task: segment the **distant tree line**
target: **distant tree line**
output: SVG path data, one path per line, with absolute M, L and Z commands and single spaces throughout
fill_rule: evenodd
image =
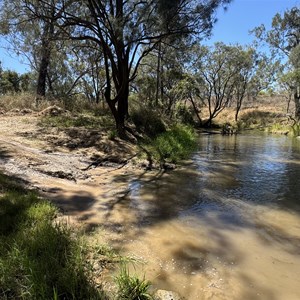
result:
M 11 94 L 22 92 L 29 92 L 32 88 L 32 81 L 30 73 L 20 74 L 14 71 L 10 70 L 3 70 L 0 61 L 0 95 Z
M 267 32 L 263 25 L 253 30 L 259 42 L 265 41 L 272 49 L 271 55 L 262 54 L 255 44 L 246 46 L 217 43 L 211 48 L 201 45 L 201 40 L 209 36 L 216 18 L 215 14 L 217 9 L 230 3 L 230 0 L 149 0 L 145 1 L 129 0 L 80 1 L 62 0 L 41 1 L 31 0 L 0 0 L 0 33 L 10 41 L 11 50 L 26 57 L 31 67 L 30 75 L 23 75 L 36 79 L 26 86 L 26 79 L 21 76 L 13 81 L 11 71 L 2 71 L 3 81 L 11 82 L 11 85 L 3 83 L 2 93 L 22 91 L 34 87 L 37 103 L 46 97 L 76 97 L 81 94 L 90 102 L 105 102 L 113 115 L 119 135 L 125 137 L 130 95 L 142 104 L 159 110 L 171 117 L 179 110 L 183 115 L 188 106 L 193 109 L 201 126 L 210 126 L 213 120 L 226 106 L 236 107 L 236 120 L 245 97 L 254 97 L 260 92 L 277 83 L 280 87 L 293 96 L 296 108 L 296 118 L 300 120 L 299 61 L 299 31 L 300 10 L 296 7 L 286 11 L 283 16 L 276 15 L 273 20 L 272 29 Z M 208 107 L 209 118 L 202 121 L 200 112 L 203 107 Z M 280 52 L 288 58 L 283 61 Z

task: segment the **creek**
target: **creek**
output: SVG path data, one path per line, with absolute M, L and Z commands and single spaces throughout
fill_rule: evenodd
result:
M 111 169 L 101 167 L 82 172 L 89 163 L 84 154 L 50 152 L 36 149 L 37 145 L 21 142 L 9 136 L 0 141 L 0 160 L 2 169 L 29 182 L 62 208 L 66 215 L 85 223 L 87 230 L 97 228 L 102 239 L 126 255 L 133 255 L 146 263 L 136 263 L 132 271 L 151 280 L 155 288 L 176 291 L 189 300 L 203 299 L 232 300 L 300 300 L 300 139 L 260 134 L 241 134 L 236 136 L 200 135 L 197 151 L 176 170 L 168 172 L 135 170 L 130 167 Z M 76 176 L 76 180 L 56 178 L 48 174 L 61 174 L 62 170 Z
M 168 173 L 149 176 L 144 174 L 133 178 L 131 174 L 117 175 L 113 182 L 118 186 L 122 183 L 128 186 L 127 192 L 106 210 L 105 221 L 108 240 L 124 253 L 133 253 L 147 262 L 145 265 L 136 267 L 141 274 L 145 274 L 154 284 L 156 288 L 168 289 L 178 292 L 187 299 L 249 299 L 296 300 L 300 298 L 300 140 L 286 137 L 257 134 L 232 136 L 209 135 L 200 137 L 197 152 L 177 170 Z

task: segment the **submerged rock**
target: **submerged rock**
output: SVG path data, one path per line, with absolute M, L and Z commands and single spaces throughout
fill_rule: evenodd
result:
M 157 290 L 154 295 L 154 300 L 184 300 L 178 293 L 170 291 L 162 290 Z

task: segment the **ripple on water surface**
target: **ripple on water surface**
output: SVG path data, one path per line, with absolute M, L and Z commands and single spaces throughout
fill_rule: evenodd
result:
M 187 164 L 183 167 L 152 180 L 140 178 L 133 180 L 130 185 L 129 202 L 130 211 L 135 214 L 137 227 L 131 244 L 126 246 L 128 250 L 138 254 L 149 262 L 143 269 L 157 287 L 177 291 L 188 299 L 251 299 L 293 300 L 300 299 L 300 288 L 298 280 L 300 276 L 300 206 L 299 202 L 300 188 L 300 142 L 286 137 L 240 135 L 238 136 L 212 136 L 202 137 L 199 141 L 199 150 Z

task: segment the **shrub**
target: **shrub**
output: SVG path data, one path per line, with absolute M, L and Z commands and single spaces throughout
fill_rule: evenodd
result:
M 118 135 L 116 130 L 110 130 L 108 133 L 108 139 L 111 140 L 115 140 Z
M 131 119 L 135 126 L 136 126 L 137 130 L 143 133 L 152 138 L 166 131 L 166 127 L 162 119 L 157 112 L 147 107 L 141 107 L 134 109 L 131 113 Z
M 9 95 L 11 94 L 1 95 L 0 98 L 0 105 L 2 110 L 8 111 L 14 109 L 30 109 L 34 110 L 36 108 L 34 99 L 35 99 L 34 95 L 29 93 L 16 93 L 18 94 Z
M 193 117 L 193 115 L 190 109 L 184 105 L 179 105 L 176 109 L 176 117 L 181 123 L 185 124 L 194 125 L 195 123 Z
M 166 132 L 161 134 L 155 139 L 154 143 L 154 147 L 158 155 L 160 160 L 168 159 L 172 162 L 177 162 L 178 160 L 186 158 L 195 148 L 196 145 L 195 136 L 193 129 L 187 126 L 181 125 L 176 125 Z
M 293 136 L 297 137 L 295 136 L 300 136 L 300 123 L 297 123 L 292 126 L 292 130 Z

